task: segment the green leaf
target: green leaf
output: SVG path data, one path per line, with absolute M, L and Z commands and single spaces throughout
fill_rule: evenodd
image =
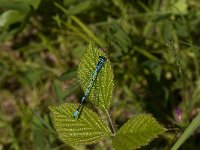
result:
M 160 134 L 161 134 L 167 130 L 159 124 L 151 115 L 147 114 L 140 114 L 130 120 L 118 130 L 116 135 L 113 139 L 113 145 L 116 150 L 122 150 L 120 149 L 130 150 L 134 149 L 139 148 L 142 146 L 146 145 Z
M 42 0 L 33 0 L 35 1 L 31 0 L 20 0 L 21 2 L 27 4 L 27 5 L 31 5 L 35 10 L 38 8 L 41 1 Z
M 0 0 L 1 5 L 0 6 L 2 8 L 10 9 L 14 9 L 25 13 L 29 11 L 30 10 L 30 6 L 31 6 L 35 9 L 37 9 L 38 8 L 41 1 L 42 0 L 10 0 L 8 1 L 4 0 Z
M 67 9 L 68 15 L 76 15 L 81 13 L 87 10 L 91 5 L 91 1 L 80 1 L 79 3 L 73 6 L 69 7 L 68 11 Z
M 110 62 L 106 56 L 104 52 L 96 48 L 93 43 L 90 43 L 89 47 L 86 51 L 81 60 L 80 63 L 78 70 L 78 77 L 81 83 L 81 88 L 82 86 L 83 91 L 85 91 L 91 79 L 93 74 L 96 67 L 96 65 L 99 60 L 99 56 L 103 56 L 107 58 L 94 83 L 91 89 L 89 96 L 89 100 L 97 107 L 101 109 L 109 109 L 112 97 L 113 89 L 113 71 L 112 71 Z
M 6 1 L 8 0 L 0 0 L 0 5 L 1 3 L 0 8 L 3 8 L 5 10 L 15 10 L 20 12 L 23 13 L 24 16 L 30 9 L 29 5 L 27 5 L 27 4 L 20 1 L 12 0 Z
M 19 22 L 21 22 L 23 20 L 24 16 L 23 14 L 18 11 L 14 10 L 9 10 L 7 11 L 2 14 L 1 13 L 0 20 L 0 27 L 8 27 L 12 24 Z
M 199 128 L 200 124 L 200 112 L 193 120 L 191 123 L 184 132 L 172 148 L 171 150 L 175 150 L 179 149 L 182 144 L 190 137 L 197 128 Z
M 89 144 L 96 143 L 107 138 L 111 136 L 111 132 L 107 125 L 98 117 L 98 115 L 89 109 L 84 107 L 79 118 L 80 119 L 75 119 L 73 116 L 74 111 L 77 109 L 78 105 L 74 104 L 66 104 L 66 103 L 59 106 L 54 106 L 50 107 L 52 120 L 55 128 L 58 134 L 60 139 L 64 142 L 74 144 Z
M 172 12 L 172 13 L 180 15 L 180 14 L 185 15 L 188 13 L 188 5 L 186 0 L 176 0 L 176 2 L 171 5 L 173 6 L 171 10 Z

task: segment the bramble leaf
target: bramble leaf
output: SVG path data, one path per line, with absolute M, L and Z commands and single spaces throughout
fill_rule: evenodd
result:
M 118 130 L 116 135 L 113 139 L 113 145 L 116 150 L 122 150 L 122 149 L 126 150 L 130 150 L 134 149 L 139 148 L 142 146 L 146 145 L 160 134 L 164 133 L 167 130 L 159 124 L 151 115 L 145 114 L 140 114 L 130 120 L 126 123 Z
M 111 132 L 107 125 L 100 119 L 98 115 L 89 109 L 85 107 L 82 110 L 79 119 L 75 119 L 73 116 L 74 111 L 75 111 L 78 106 L 77 104 L 66 104 L 66 103 L 59 106 L 53 106 L 49 107 L 51 111 L 51 117 L 55 128 L 57 133 L 58 133 L 60 139 L 64 142 L 72 144 L 89 144 L 96 143 L 105 139 L 111 136 Z
M 107 60 L 105 61 L 103 66 L 98 74 L 98 75 L 93 85 L 89 94 L 89 100 L 97 107 L 101 109 L 109 109 L 112 97 L 113 89 L 113 73 L 110 62 L 106 56 L 104 52 L 96 48 L 92 42 L 91 42 L 88 49 L 87 49 L 80 62 L 78 70 L 78 77 L 80 81 L 81 85 L 82 88 L 84 92 L 89 84 L 96 67 L 96 63 L 97 64 L 99 60 L 99 56 L 103 56 L 106 57 Z

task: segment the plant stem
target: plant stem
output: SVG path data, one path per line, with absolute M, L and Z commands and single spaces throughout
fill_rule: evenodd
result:
M 110 115 L 106 109 L 105 111 L 109 120 L 109 123 L 111 127 L 113 134 L 114 135 L 116 135 L 116 131 L 112 120 L 110 116 Z

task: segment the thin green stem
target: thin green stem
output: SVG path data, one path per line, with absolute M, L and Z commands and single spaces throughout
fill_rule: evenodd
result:
M 175 45 L 174 47 L 174 43 L 173 41 L 169 41 L 169 42 L 165 44 L 169 47 L 169 50 L 171 54 L 174 58 L 175 63 L 176 67 L 177 67 L 181 82 L 182 82 L 183 98 L 184 104 L 185 102 L 185 108 L 187 116 L 189 114 L 187 97 L 186 91 L 187 93 L 186 86 L 184 75 L 181 67 L 180 58 L 177 51 L 176 50 Z
M 109 122 L 110 125 L 114 136 L 115 134 L 116 136 L 116 131 L 112 120 L 110 116 L 110 115 L 106 109 L 105 113 L 106 112 Z

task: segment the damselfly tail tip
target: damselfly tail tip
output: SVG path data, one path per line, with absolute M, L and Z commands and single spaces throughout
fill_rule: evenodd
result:
M 77 109 L 76 111 L 75 111 L 73 116 L 75 117 L 73 118 L 76 118 L 79 112 Z

